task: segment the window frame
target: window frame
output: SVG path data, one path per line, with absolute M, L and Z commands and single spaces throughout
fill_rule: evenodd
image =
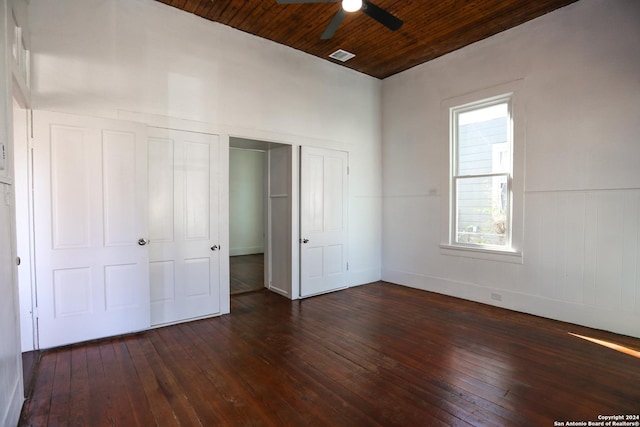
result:
M 449 240 L 450 244 L 479 249 L 506 250 L 510 249 L 512 240 L 511 213 L 512 208 L 511 203 L 511 185 L 513 170 L 513 131 L 512 108 L 512 92 L 499 96 L 483 99 L 462 105 L 449 108 L 449 120 L 451 128 L 449 140 L 451 153 L 450 160 L 450 183 L 449 187 L 451 204 L 450 215 L 450 235 Z M 492 178 L 505 175 L 507 186 L 507 194 L 506 213 L 507 233 L 505 245 L 497 245 L 474 243 L 459 242 L 459 231 L 458 227 L 460 214 L 458 210 L 458 183 L 466 179 Z M 507 143 L 510 154 L 508 172 L 476 174 L 460 174 L 459 170 L 460 166 L 459 133 L 459 118 L 462 114 L 502 104 L 506 104 L 508 121 L 507 128 Z
M 442 221 L 441 254 L 517 263 L 522 263 L 523 259 L 521 250 L 523 238 L 523 181 L 522 177 L 524 170 L 524 112 L 518 97 L 522 84 L 522 79 L 509 83 L 443 100 L 441 104 L 443 128 L 443 142 L 447 143 L 446 160 L 447 167 L 443 176 L 443 183 L 447 191 L 442 192 L 446 199 L 442 207 Z M 502 172 L 472 175 L 457 175 L 458 159 L 457 135 L 458 129 L 458 117 L 462 113 L 503 103 L 508 102 L 509 123 L 510 171 L 506 174 Z M 507 212 L 508 236 L 506 245 L 495 245 L 457 242 L 457 226 L 458 220 L 455 185 L 465 178 L 501 176 L 507 175 Z

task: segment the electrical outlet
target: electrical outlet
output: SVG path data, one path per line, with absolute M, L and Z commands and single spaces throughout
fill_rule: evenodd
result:
M 502 301 L 502 295 L 498 293 L 491 293 L 491 299 L 498 301 Z

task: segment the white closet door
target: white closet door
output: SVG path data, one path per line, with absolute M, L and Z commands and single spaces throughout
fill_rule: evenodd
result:
M 219 141 L 218 135 L 213 135 L 156 128 L 150 128 L 148 144 L 149 174 L 150 277 L 151 285 L 151 325 L 157 325 L 177 322 L 220 313 L 220 259 L 218 223 L 219 211 Z
M 268 152 L 268 218 L 267 222 L 268 236 L 265 264 L 267 268 L 269 289 L 290 298 L 292 291 L 292 248 L 291 243 L 292 219 L 292 146 L 286 146 L 275 148 L 271 148 Z
M 306 147 L 301 147 L 301 181 L 300 185 L 301 213 L 301 298 L 344 288 L 347 282 L 347 212 L 348 190 L 347 181 L 348 153 L 339 151 Z
M 146 127 L 141 124 L 39 111 L 34 111 L 34 215 L 39 347 L 46 348 L 145 329 L 149 327 L 150 314 L 147 247 L 139 244 L 139 239 L 146 239 L 147 228 L 146 169 Z

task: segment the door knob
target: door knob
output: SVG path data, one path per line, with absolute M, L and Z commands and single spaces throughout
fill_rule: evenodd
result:
M 214 245 L 210 247 L 211 251 L 215 251 L 219 249 L 221 249 L 218 245 Z
M 302 243 L 306 244 L 307 243 L 309 242 L 309 239 L 305 239 L 307 238 L 303 239 L 302 238 Z
M 141 237 L 138 241 L 138 245 L 143 246 L 149 243 L 150 241 L 146 239 L 142 238 Z

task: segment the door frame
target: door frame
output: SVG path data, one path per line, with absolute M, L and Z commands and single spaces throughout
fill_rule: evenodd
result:
M 264 243 L 265 259 L 265 268 L 264 275 L 266 288 L 272 291 L 292 300 L 299 298 L 299 260 L 298 235 L 299 231 L 298 222 L 299 215 L 298 188 L 298 157 L 296 153 L 299 149 L 297 145 L 290 143 L 259 138 L 240 136 L 232 134 L 229 137 L 229 146 L 238 149 L 257 149 L 265 152 L 264 209 L 264 215 L 265 239 Z M 271 282 L 273 269 L 271 253 L 272 240 L 271 229 L 272 219 L 270 195 L 270 162 L 271 158 L 270 154 L 271 148 L 288 147 L 290 151 L 289 176 L 288 175 L 290 206 L 289 216 L 290 240 L 289 246 L 291 255 L 290 260 L 289 284 L 288 289 L 281 289 L 271 286 Z
M 38 350 L 38 344 L 36 312 L 35 265 L 33 261 L 35 257 L 35 239 L 33 223 L 33 192 L 31 191 L 33 183 L 33 158 L 32 145 L 30 140 L 31 132 L 31 111 L 27 102 L 24 98 L 13 93 L 13 119 L 12 123 L 14 174 L 16 236 L 18 256 L 20 257 L 20 265 L 16 267 L 17 271 L 16 278 L 18 284 L 21 339 L 21 348 L 23 352 Z M 21 118 L 15 117 L 16 109 L 20 114 Z

